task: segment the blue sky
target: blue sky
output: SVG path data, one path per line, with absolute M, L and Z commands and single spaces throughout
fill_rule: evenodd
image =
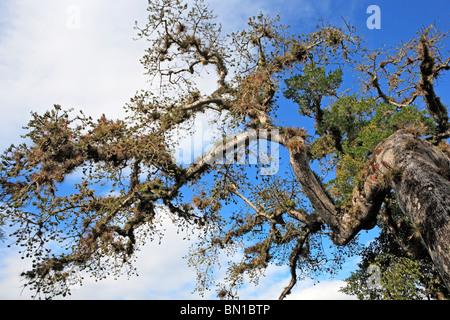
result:
M 0 120 L 0 149 L 4 150 L 12 143 L 19 143 L 22 127 L 29 119 L 30 111 L 43 112 L 55 104 L 82 110 L 95 117 L 104 113 L 112 118 L 124 116 L 122 106 L 140 89 L 148 88 L 149 84 L 139 61 L 147 45 L 146 41 L 132 41 L 136 33 L 133 29 L 134 21 L 145 21 L 147 1 L 143 0 L 40 0 L 3 0 L 0 4 L 0 106 L 2 113 Z M 279 13 L 284 24 L 289 24 L 298 33 L 311 31 L 321 17 L 333 24 L 342 25 L 342 17 L 358 28 L 370 47 L 375 48 L 385 44 L 389 45 L 412 38 L 418 29 L 436 22 L 442 31 L 450 29 L 450 5 L 448 1 L 394 1 L 270 0 L 228 0 L 206 0 L 216 12 L 225 32 L 236 30 L 244 26 L 250 16 L 258 15 L 260 11 L 270 14 Z M 161 245 L 150 243 L 143 247 L 136 264 L 140 276 L 129 279 L 125 277 L 97 282 L 87 279 L 83 287 L 74 290 L 73 297 L 83 299 L 160 299 L 199 298 L 191 293 L 195 275 L 181 257 L 185 255 L 189 246 L 170 224 L 164 221 L 168 233 Z M 21 259 L 14 250 L 0 243 L 0 299 L 29 299 L 26 290 L 21 294 L 20 272 L 28 268 L 29 262 Z M 250 286 L 241 291 L 241 298 L 276 298 L 289 280 L 286 267 L 270 267 L 258 288 Z M 342 299 L 347 297 L 337 291 L 342 284 L 341 278 L 327 279 L 315 285 L 309 280 L 299 283 L 289 298 L 331 298 Z M 378 5 L 381 11 L 381 29 L 369 30 L 365 24 L 370 15 L 365 12 L 369 5 Z M 438 88 L 443 100 L 448 104 L 449 99 L 448 89 L 444 85 Z M 79 8 L 79 19 L 73 24 L 71 6 Z M 354 268 L 356 260 L 352 259 L 345 264 L 345 273 Z M 448 82 L 449 76 L 442 78 L 442 83 Z M 206 79 L 204 85 L 209 86 Z

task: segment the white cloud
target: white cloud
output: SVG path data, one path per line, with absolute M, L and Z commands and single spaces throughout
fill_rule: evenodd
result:
M 25 260 L 21 260 L 20 257 L 16 251 L 8 250 L 2 247 L 0 251 L 0 300 L 15 299 L 29 299 L 31 296 L 22 295 L 22 287 L 24 283 L 20 277 L 20 273 L 29 269 L 29 262 Z
M 136 32 L 133 28 L 135 20 L 145 20 L 145 2 L 137 0 L 112 2 L 104 0 L 90 1 L 67 1 L 47 0 L 38 2 L 33 0 L 15 1 L 7 1 L 2 5 L 7 9 L 1 17 L 0 48 L 0 107 L 2 114 L 0 125 L 2 136 L 0 143 L 2 148 L 18 140 L 20 130 L 29 118 L 30 111 L 42 112 L 51 108 L 55 104 L 82 109 L 88 114 L 97 115 L 104 112 L 113 117 L 123 115 L 122 107 L 137 90 L 148 86 L 139 59 L 144 55 L 145 41 L 133 41 Z M 80 8 L 80 29 L 70 29 L 67 23 L 71 16 L 70 5 L 74 5 Z
M 186 255 L 191 243 L 187 240 L 183 240 L 184 235 L 177 233 L 177 229 L 166 218 L 162 228 L 166 230 L 161 245 L 158 241 L 150 242 L 140 248 L 137 260 L 133 265 L 137 270 L 138 275 L 133 275 L 129 277 L 125 275 L 120 277 L 115 280 L 112 276 L 104 280 L 96 282 L 91 278 L 86 278 L 82 286 L 78 289 L 72 290 L 71 298 L 76 299 L 200 299 L 201 297 L 192 293 L 195 279 L 195 271 L 187 266 L 187 261 L 182 257 Z
M 349 296 L 339 291 L 339 289 L 345 286 L 345 282 L 340 280 L 328 281 L 322 281 L 316 284 L 314 284 L 312 280 L 307 280 L 299 284 L 287 298 L 289 300 L 352 300 L 356 297 Z
M 162 219 L 161 230 L 166 230 L 160 245 L 157 240 L 146 244 L 140 247 L 137 259 L 133 266 L 137 268 L 137 275 L 126 276 L 122 275 L 116 279 L 112 276 L 100 281 L 96 281 L 83 272 L 84 281 L 82 286 L 76 286 L 67 298 L 74 299 L 194 299 L 203 298 L 192 293 L 195 281 L 195 270 L 188 267 L 184 258 L 192 242 L 182 239 L 187 235 L 181 232 L 166 218 Z M 26 259 L 22 259 L 14 248 L 9 249 L 0 248 L 0 299 L 30 299 L 32 293 L 28 290 L 23 290 L 23 281 L 20 276 L 21 272 L 30 270 L 31 262 Z
M 290 277 L 289 268 L 286 266 L 278 266 L 272 265 L 267 268 L 264 278 L 262 277 L 257 286 L 251 283 L 245 286 L 240 290 L 239 295 L 242 299 L 273 300 L 278 298 L 284 289 L 290 282 Z M 318 282 L 308 278 L 298 282 L 291 292 L 286 298 L 286 300 L 348 300 L 355 299 L 355 297 L 349 296 L 339 291 L 339 289 L 345 286 L 345 282 L 341 280 L 336 280 L 326 279 Z

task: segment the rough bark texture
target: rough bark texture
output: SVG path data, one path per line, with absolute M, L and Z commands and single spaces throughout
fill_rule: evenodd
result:
M 402 210 L 417 229 L 434 263 L 437 267 L 447 287 L 450 287 L 450 160 L 441 150 L 430 143 L 418 138 L 411 132 L 404 130 L 400 130 L 378 145 L 371 159 L 361 174 L 362 184 L 354 190 L 352 198 L 352 206 L 348 208 L 336 207 L 310 168 L 307 157 L 306 146 L 302 138 L 295 137 L 297 144 L 282 138 L 279 141 L 289 147 L 292 167 L 305 193 L 310 200 L 312 206 L 333 232 L 332 239 L 338 245 L 346 245 L 360 230 L 373 228 L 376 223 L 376 218 L 387 192 L 392 188 L 396 193 Z
M 450 290 L 450 178 L 450 161 L 440 150 L 429 143 L 418 139 L 412 140 L 407 135 L 395 136 L 394 145 L 403 146 L 403 150 L 395 152 L 397 166 L 403 169 L 398 179 L 393 179 L 392 186 L 397 195 L 402 210 L 418 230 L 427 249 L 435 265 L 438 269 L 446 285 Z

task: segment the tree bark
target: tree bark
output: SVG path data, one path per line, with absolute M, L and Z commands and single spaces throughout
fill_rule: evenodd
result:
M 417 229 L 426 247 L 446 286 L 450 289 L 450 162 L 448 157 L 436 147 L 426 141 L 417 139 L 412 140 L 406 136 L 396 136 L 394 141 L 398 146 L 409 144 L 414 149 L 397 152 L 396 159 L 398 166 L 403 169 L 400 178 L 392 180 L 392 188 L 396 192 L 400 207 Z
M 389 190 L 393 189 L 397 195 L 401 209 L 418 231 L 426 247 L 446 286 L 450 289 L 450 160 L 440 149 L 428 142 L 418 138 L 411 132 L 404 130 L 400 130 L 379 144 L 375 150 L 374 154 L 361 174 L 362 183 L 354 191 L 352 197 L 352 206 L 348 208 L 336 207 L 332 199 L 328 195 L 320 182 L 311 170 L 307 157 L 305 141 L 300 137 L 289 138 L 281 137 L 280 142 L 289 148 L 291 165 L 296 176 L 312 206 L 332 231 L 332 241 L 338 245 L 346 245 L 361 229 L 370 229 L 375 226 L 378 213 Z

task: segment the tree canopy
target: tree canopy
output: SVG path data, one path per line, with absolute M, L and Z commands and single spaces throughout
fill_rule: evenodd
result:
M 186 252 L 188 263 L 198 271 L 198 291 L 216 288 L 219 298 L 234 298 L 247 275 L 255 283 L 270 264 L 288 265 L 292 279 L 279 298 L 288 296 L 299 277 L 332 272 L 342 264 L 346 256 L 359 253 L 358 232 L 379 225 L 383 231 L 378 242 L 365 249 L 362 269 L 349 280 L 349 285 L 365 279 L 367 264 L 377 264 L 383 270 L 408 270 L 411 276 L 408 288 L 424 285 L 428 294 L 411 293 L 406 297 L 413 298 L 425 295 L 436 297 L 448 296 L 450 259 L 449 254 L 450 198 L 450 158 L 448 112 L 435 91 L 436 80 L 450 68 L 450 57 L 445 49 L 446 35 L 433 26 L 420 30 L 415 38 L 390 49 L 369 50 L 352 26 L 336 27 L 320 20 L 315 31 L 307 34 L 294 34 L 276 18 L 260 15 L 250 18 L 247 29 L 224 35 L 213 14 L 201 0 L 186 4 L 180 1 L 159 0 L 149 2 L 147 23 L 143 26 L 136 24 L 137 35 L 150 43 L 141 63 L 158 89 L 138 92 L 125 107 L 127 114 L 125 119 L 92 118 L 57 105 L 43 114 L 33 113 L 22 144 L 11 146 L 1 157 L 0 180 L 0 221 L 12 228 L 16 243 L 23 247 L 22 255 L 33 258 L 33 268 L 22 274 L 39 296 L 50 297 L 68 294 L 71 284 L 80 281 L 75 270 L 88 271 L 93 277 L 102 278 L 111 273 L 133 272 L 132 263 L 139 245 L 164 235 L 158 227 L 162 217 L 169 216 L 180 229 L 197 230 L 200 236 L 190 252 Z M 211 125 L 225 132 L 212 149 L 190 163 L 182 163 L 176 158 L 177 136 L 193 134 L 193 122 L 202 114 L 207 114 Z M 248 160 L 255 148 L 248 142 L 262 140 L 279 145 L 280 169 L 267 171 L 271 163 L 259 155 L 254 163 Z M 224 283 L 215 283 L 214 268 L 221 252 L 241 259 L 230 263 Z M 215 77 L 215 88 L 208 91 L 200 87 L 200 79 L 207 74 Z M 284 126 L 282 114 L 296 114 L 298 126 Z M 324 238 L 334 245 L 332 253 L 323 249 Z M 386 298 L 398 295 L 399 290 L 388 289 Z M 381 297 L 375 293 L 360 293 L 362 297 Z M 382 278 L 385 288 L 396 282 Z M 347 292 L 366 290 L 354 285 Z M 224 153 L 231 155 L 231 159 L 220 161 Z M 247 160 L 239 161 L 237 152 Z

